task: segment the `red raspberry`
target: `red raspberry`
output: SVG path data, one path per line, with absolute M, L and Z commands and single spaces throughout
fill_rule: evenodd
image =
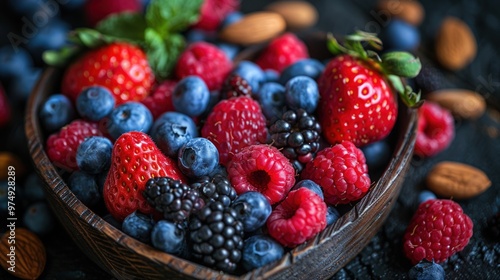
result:
M 0 84 L 0 127 L 4 126 L 4 125 L 8 124 L 11 118 L 11 109 L 8 98 L 2 86 L 2 84 Z
M 210 90 L 220 90 L 224 80 L 232 68 L 232 63 L 225 53 L 215 45 L 205 42 L 195 42 L 188 47 L 180 56 L 175 68 L 175 73 L 177 78 L 181 79 L 187 76 L 196 75 L 203 79 Z
M 287 158 L 275 147 L 262 144 L 247 146 L 234 155 L 228 166 L 227 171 L 230 180 L 238 195 L 250 191 L 256 191 L 262 193 L 269 201 L 271 205 L 275 204 L 284 199 L 295 183 L 295 170 Z
M 235 97 L 227 100 L 223 100 L 216 104 L 208 116 L 202 128 L 201 133 L 202 137 L 209 139 L 217 148 L 219 153 L 219 162 L 223 165 L 228 164 L 232 156 L 237 153 L 243 148 L 254 144 L 265 143 L 267 136 L 266 120 L 262 112 L 259 104 L 251 98 L 242 96 L 243 97 Z
M 101 20 L 112 14 L 124 12 L 140 12 L 142 8 L 141 4 L 139 0 L 87 0 L 84 7 L 85 9 L 85 15 L 88 22 L 91 26 L 94 26 Z
M 286 33 L 274 39 L 273 39 L 263 52 L 257 59 L 256 62 L 263 70 L 271 69 L 280 73 L 288 66 L 301 59 L 308 58 L 309 56 L 306 45 L 292 33 Z
M 143 100 L 141 102 L 150 110 L 152 114 L 154 119 L 155 119 L 165 112 L 175 111 L 172 100 L 172 96 L 176 83 L 176 81 L 166 80 L 156 86 L 152 91 L 150 95 Z
M 404 252 L 414 265 L 424 259 L 438 263 L 444 262 L 447 258 L 460 251 L 467 245 L 473 233 L 473 225 L 472 221 L 463 211 L 460 205 L 451 200 L 445 199 L 432 199 L 420 204 L 420 205 L 406 230 L 404 237 Z
M 76 161 L 76 154 L 78 147 L 87 137 L 96 136 L 103 136 L 102 132 L 100 131 L 97 123 L 93 123 L 78 119 L 63 127 L 60 131 L 49 136 L 47 140 L 46 149 L 49 159 L 57 166 L 66 170 L 70 171 L 79 170 Z
M 267 227 L 270 235 L 284 246 L 290 247 L 294 247 L 306 241 L 314 236 L 326 227 L 326 220 L 327 206 L 320 196 L 310 189 L 304 188 L 300 188 L 290 192 L 287 196 L 284 201 L 279 204 L 272 212 L 267 221 Z
M 414 151 L 415 154 L 422 157 L 430 157 L 439 153 L 448 147 L 454 138 L 454 120 L 452 115 L 449 111 L 437 104 L 427 101 L 419 108 L 419 115 L 416 141 Z
M 365 195 L 369 188 L 371 183 L 365 158 L 363 152 L 350 141 L 345 141 L 332 147 L 326 148 L 320 151 L 313 160 L 307 163 L 305 168 L 301 174 L 301 179 L 309 179 L 321 186 L 324 192 L 325 201 L 331 205 L 344 204 L 360 199 Z
M 221 91 L 221 95 L 222 99 L 228 99 L 232 97 L 243 96 L 251 96 L 252 92 L 252 89 L 250 85 L 247 80 L 243 79 L 239 74 L 233 73 L 226 77 L 223 84 Z
M 215 31 L 217 29 L 228 14 L 235 11 L 239 9 L 240 1 L 236 0 L 204 0 L 200 12 L 200 17 L 197 23 L 193 25 L 193 28 L 209 31 Z

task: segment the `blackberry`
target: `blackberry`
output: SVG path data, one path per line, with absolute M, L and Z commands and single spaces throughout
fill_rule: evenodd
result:
M 250 85 L 246 80 L 236 73 L 231 73 L 225 80 L 222 86 L 221 91 L 221 95 L 222 99 L 228 99 L 232 97 L 243 96 L 250 96 L 252 93 L 252 89 Z
M 275 121 L 269 128 L 271 144 L 281 150 L 281 151 L 292 163 L 296 171 L 300 172 L 302 169 L 304 164 L 312 160 L 314 155 L 319 149 L 321 128 L 314 116 L 310 115 L 303 109 L 290 109 L 282 114 L 281 118 Z
M 422 91 L 424 94 L 446 88 L 449 86 L 449 83 L 445 77 L 444 73 L 438 69 L 428 63 L 423 63 L 422 68 L 418 75 L 413 79 L 418 89 Z
M 198 191 L 185 184 L 178 180 L 167 177 L 156 177 L 148 180 L 143 194 L 147 201 L 160 212 L 162 212 L 165 219 L 170 221 L 179 223 L 184 221 L 194 212 L 200 209 L 204 206 L 204 201 L 200 196 Z
M 234 272 L 241 259 L 243 246 L 243 240 L 244 234 L 242 222 L 237 217 L 236 210 L 230 207 L 226 207 L 218 200 L 207 205 L 191 217 L 189 225 L 190 234 L 189 235 L 189 242 L 191 249 L 192 256 L 204 264 L 226 272 Z
M 210 202 L 218 201 L 222 203 L 224 206 L 228 206 L 236 199 L 237 195 L 236 190 L 232 186 L 227 178 L 221 174 L 215 174 L 212 178 L 207 176 L 202 177 L 196 182 L 191 185 L 191 187 L 197 190 L 205 201 L 206 205 Z

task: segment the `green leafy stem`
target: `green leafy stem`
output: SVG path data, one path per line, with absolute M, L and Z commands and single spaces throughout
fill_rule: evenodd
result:
M 43 55 L 44 61 L 49 65 L 61 67 L 66 65 L 70 60 L 89 49 L 115 42 L 128 42 L 139 46 L 145 50 L 150 65 L 159 81 L 165 79 L 170 75 L 178 57 L 185 47 L 185 39 L 180 33 L 198 20 L 200 8 L 203 0 L 152 0 L 145 14 L 126 12 L 111 15 L 99 23 L 94 29 L 88 28 L 79 28 L 72 31 L 68 36 L 69 45 L 61 49 L 46 51 Z

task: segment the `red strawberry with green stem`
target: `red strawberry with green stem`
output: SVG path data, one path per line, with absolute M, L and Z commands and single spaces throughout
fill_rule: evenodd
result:
M 406 52 L 395 52 L 387 53 L 379 57 L 375 51 L 363 49 L 362 43 L 366 42 L 376 48 L 380 47 L 381 41 L 371 33 L 358 32 L 345 38 L 345 46 L 340 45 L 333 36 L 329 36 L 328 47 L 334 54 L 340 54 L 332 59 L 328 64 L 319 79 L 320 100 L 317 112 L 324 136 L 331 145 L 347 140 L 352 142 L 359 147 L 383 139 L 390 133 L 396 122 L 398 110 L 397 93 L 401 96 L 403 102 L 409 106 L 418 106 L 420 95 L 412 92 L 411 88 L 404 86 L 401 77 L 414 77 L 419 73 L 421 66 L 419 59 Z
M 157 177 L 169 177 L 175 180 L 185 180 L 182 174 L 174 161 L 162 154 L 150 137 L 144 133 L 135 131 L 123 134 L 115 142 L 112 153 L 112 161 L 110 169 L 104 185 L 103 194 L 105 204 L 109 212 L 116 220 L 121 221 L 128 215 L 137 210 L 144 214 L 152 214 L 154 209 L 143 196 L 146 183 L 150 178 Z

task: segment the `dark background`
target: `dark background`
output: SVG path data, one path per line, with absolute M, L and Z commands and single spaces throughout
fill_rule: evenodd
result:
M 445 16 L 452 15 L 460 18 L 469 24 L 477 39 L 479 49 L 476 59 L 466 68 L 458 72 L 443 72 L 446 78 L 442 83 L 447 87 L 472 89 L 481 93 L 488 100 L 489 108 L 483 117 L 475 121 L 456 121 L 456 136 L 449 148 L 437 156 L 425 160 L 414 158 L 399 197 L 393 210 L 382 228 L 365 249 L 353 260 L 335 275 L 331 279 L 406 279 L 411 265 L 402 253 L 402 237 L 409 221 L 415 210 L 418 192 L 426 188 L 423 180 L 431 167 L 438 162 L 446 160 L 467 163 L 484 171 L 492 182 L 492 186 L 484 193 L 468 200 L 458 201 L 474 223 L 474 234 L 469 244 L 465 249 L 442 264 L 446 272 L 446 279 L 500 279 L 500 240 L 494 240 L 488 237 L 487 221 L 500 210 L 500 115 L 498 108 L 500 97 L 500 69 L 498 49 L 500 45 L 500 5 L 494 0 L 475 1 L 471 0 L 454 1 L 448 0 L 421 0 L 427 14 L 420 29 L 422 40 L 419 52 L 428 62 L 433 63 L 432 50 L 433 42 L 437 28 Z M 347 34 L 357 29 L 375 32 L 383 30 L 389 19 L 380 17 L 374 8 L 376 1 L 360 0 L 349 1 L 341 0 L 318 0 L 312 2 L 320 13 L 320 20 L 313 29 L 332 32 L 336 34 Z M 47 250 L 47 264 L 42 279 L 108 279 L 112 277 L 83 255 L 60 226 L 58 224 L 50 235 L 42 237 Z M 242 12 L 256 11 L 271 1 L 262 0 L 242 1 Z M 6 146 L 22 154 L 26 152 L 25 146 Z M 0 279 L 10 279 L 13 277 L 0 269 Z M 8 133 L 19 133 L 20 127 Z M 9 15 L 8 10 L 2 10 L 2 15 Z

